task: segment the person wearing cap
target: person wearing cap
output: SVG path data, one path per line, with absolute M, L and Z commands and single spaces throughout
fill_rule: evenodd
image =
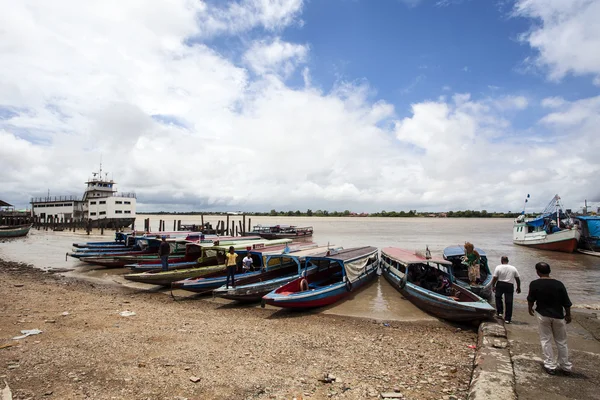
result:
M 495 295 L 495 299 L 498 318 L 503 318 L 504 313 L 504 317 L 505 323 L 510 324 L 512 319 L 514 288 L 516 282 L 516 292 L 517 294 L 521 293 L 521 284 L 520 277 L 517 270 L 514 266 L 508 264 L 509 260 L 507 256 L 501 256 L 501 265 L 499 265 L 495 268 L 491 285 Z M 505 308 L 503 302 L 503 295 L 504 297 Z
M 171 252 L 170 244 L 166 242 L 166 236 L 162 235 L 162 241 L 159 248 L 159 255 L 161 260 L 162 266 L 162 271 L 167 271 L 168 269 L 168 258 Z

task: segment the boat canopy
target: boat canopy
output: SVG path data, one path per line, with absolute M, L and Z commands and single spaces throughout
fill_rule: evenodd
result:
M 545 225 L 548 218 L 551 218 L 551 214 L 544 214 L 534 219 L 526 221 L 526 225 L 533 227 L 541 227 Z
M 378 252 L 377 248 L 370 246 L 361 247 L 348 249 L 343 249 L 339 251 L 333 250 L 328 251 L 328 255 L 307 257 L 306 264 L 313 263 L 319 267 L 324 260 L 328 267 L 333 263 L 337 263 L 342 265 L 347 279 L 351 283 L 359 279 L 360 276 L 364 275 L 367 266 L 378 259 Z
M 589 236 L 596 237 L 600 237 L 600 216 L 578 216 L 577 218 L 581 220 L 586 222 L 588 228 L 589 234 Z
M 454 257 L 459 256 L 464 256 L 465 252 L 463 246 L 457 245 L 455 246 L 450 246 L 445 248 L 443 252 L 444 258 Z M 475 248 L 475 249 L 479 254 L 481 256 L 486 256 L 486 254 L 484 250 L 480 248 Z

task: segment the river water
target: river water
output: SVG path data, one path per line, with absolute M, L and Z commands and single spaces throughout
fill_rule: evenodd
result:
M 500 263 L 500 257 L 506 255 L 519 271 L 523 285 L 523 293 L 515 296 L 515 302 L 525 304 L 529 283 L 536 278 L 534 264 L 540 261 L 548 262 L 552 269 L 552 276 L 565 284 L 575 308 L 600 309 L 600 258 L 577 253 L 569 254 L 532 249 L 514 245 L 512 241 L 512 219 L 426 218 L 301 217 L 300 217 L 252 217 L 252 225 L 261 224 L 265 225 L 284 224 L 314 227 L 313 241 L 322 245 L 329 244 L 346 248 L 369 245 L 381 248 L 390 246 L 424 252 L 426 244 L 434 256 L 441 255 L 443 249 L 450 245 L 462 245 L 467 240 L 487 253 L 491 268 Z M 76 273 L 87 278 L 129 284 L 121 278 L 123 270 L 95 269 L 71 258 L 65 261 L 65 253 L 71 250 L 71 242 L 77 242 L 112 239 L 112 232 L 107 232 L 104 236 L 65 232 L 48 232 L 32 230 L 27 238 L 10 240 L 0 244 L 0 258 L 30 263 L 41 268 L 74 268 Z M 378 319 L 427 319 L 424 315 L 406 301 L 381 277 L 351 299 L 323 312 L 328 312 L 354 316 L 368 316 Z M 175 219 L 181 220 L 183 224 L 200 224 L 200 216 L 168 216 L 144 215 L 138 217 L 136 227 L 142 227 L 144 218 L 150 218 L 152 229 L 157 230 L 160 218 L 166 222 L 167 231 L 171 228 Z M 224 220 L 224 216 L 205 216 L 204 221 L 216 225 L 219 220 Z M 230 216 L 230 223 L 241 220 L 241 216 Z

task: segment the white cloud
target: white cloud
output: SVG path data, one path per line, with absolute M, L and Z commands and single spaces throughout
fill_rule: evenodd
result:
M 180 209 L 353 209 L 362 210 L 480 208 L 491 210 L 518 209 L 523 195 L 535 189 L 544 202 L 560 186 L 579 202 L 598 174 L 596 132 L 599 100 L 593 99 L 556 106 L 538 127 L 543 134 L 521 136 L 506 116 L 528 107 L 528 98 L 516 95 L 478 98 L 467 93 L 452 94 L 434 101 L 414 102 L 408 117 L 397 120 L 395 106 L 378 97 L 366 80 L 352 82 L 338 81 L 329 92 L 311 84 L 311 70 L 303 64 L 310 56 L 308 46 L 273 39 L 273 31 L 299 20 L 302 2 L 239 2 L 223 8 L 182 0 L 163 3 L 46 1 L 12 2 L 0 16 L 0 162 L 0 182 L 6 202 L 25 205 L 30 196 L 45 194 L 76 194 L 101 159 L 122 190 L 136 190 L 142 209 L 160 209 L 169 205 Z M 229 34 L 259 26 L 267 30 L 239 54 L 227 57 L 198 38 L 207 35 Z M 286 85 L 287 73 L 301 67 L 304 86 L 296 89 Z M 208 15 L 220 24 L 204 25 Z M 557 155 L 549 155 L 550 149 L 566 149 Z
M 515 5 L 514 13 L 519 16 L 530 18 L 540 23 L 520 38 L 539 53 L 534 62 L 537 66 L 547 68 L 549 78 L 553 80 L 559 80 L 569 73 L 576 75 L 592 75 L 597 85 L 600 78 L 600 26 L 598 19 L 600 15 L 600 0 L 518 0 Z
M 290 75 L 296 68 L 301 63 L 305 62 L 309 51 L 308 46 L 284 42 L 278 37 L 273 40 L 267 41 L 263 40 L 254 42 L 246 52 L 243 57 L 245 61 L 256 74 L 275 73 L 284 76 Z
M 303 8 L 303 0 L 241 0 L 229 2 L 225 7 L 211 7 L 203 6 L 201 11 L 198 16 L 200 29 L 203 36 L 210 36 L 220 34 L 235 34 L 249 30 L 258 26 L 262 26 L 265 30 L 274 31 L 282 29 L 296 21 Z
M 566 104 L 566 101 L 561 97 L 554 96 L 556 97 L 552 97 L 544 98 L 541 103 L 542 107 L 547 108 L 558 108 Z

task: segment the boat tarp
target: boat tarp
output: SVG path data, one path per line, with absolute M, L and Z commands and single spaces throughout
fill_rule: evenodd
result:
M 585 216 L 583 217 L 577 217 L 580 219 L 586 222 L 588 228 L 589 234 L 589 236 L 594 237 L 600 237 L 600 217 L 594 216 Z
M 464 246 L 457 245 L 455 246 L 450 246 L 444 249 L 443 253 L 445 258 L 460 256 L 464 256 L 465 253 Z M 474 249 L 481 255 L 479 256 L 484 256 L 486 255 L 485 251 L 480 248 L 475 247 L 477 248 Z
M 366 272 L 366 267 L 369 263 L 373 261 L 372 257 L 366 257 L 350 262 L 344 263 L 344 267 L 347 279 L 351 283 L 356 281 L 362 275 Z
M 545 225 L 545 216 L 542 216 L 532 220 L 526 221 L 526 225 L 534 227 L 540 227 Z

